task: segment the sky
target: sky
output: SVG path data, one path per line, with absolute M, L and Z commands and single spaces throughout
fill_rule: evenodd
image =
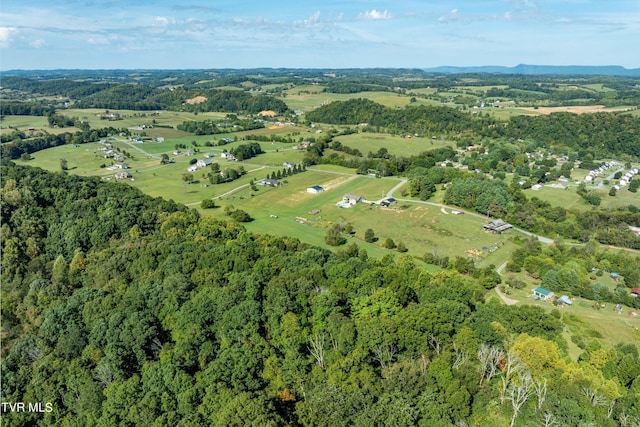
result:
M 230 68 L 424 68 L 440 66 L 467 66 L 532 64 L 537 65 L 620 65 L 629 68 L 640 68 L 640 0 L 322 0 L 258 0 L 126 0 L 1 0 L 0 5 L 0 70 L 23 69 L 203 69 Z

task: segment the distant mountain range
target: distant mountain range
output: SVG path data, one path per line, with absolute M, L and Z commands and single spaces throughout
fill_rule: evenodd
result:
M 538 75 L 543 74 L 568 75 L 596 75 L 619 76 L 640 76 L 640 68 L 628 69 L 621 66 L 558 66 L 521 64 L 514 67 L 494 66 L 481 66 L 463 67 L 445 66 L 423 69 L 427 72 L 455 74 L 466 73 L 486 73 L 509 74 Z

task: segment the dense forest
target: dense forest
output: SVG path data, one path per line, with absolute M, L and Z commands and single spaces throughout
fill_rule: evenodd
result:
M 405 426 L 493 425 L 502 426 L 559 425 L 604 426 L 633 425 L 640 421 L 640 363 L 637 345 L 624 342 L 609 350 L 590 343 L 577 361 L 568 358 L 561 313 L 530 306 L 508 306 L 483 298 L 485 287 L 472 276 L 452 269 L 429 274 L 406 255 L 373 259 L 353 245 L 335 253 L 290 238 L 248 233 L 236 223 L 207 218 L 174 203 L 148 197 L 126 185 L 11 165 L 2 167 L 2 397 L 3 402 L 51 402 L 53 412 L 3 414 L 3 425 L 185 426 L 222 425 L 384 425 Z M 529 255 L 544 257 L 538 248 Z

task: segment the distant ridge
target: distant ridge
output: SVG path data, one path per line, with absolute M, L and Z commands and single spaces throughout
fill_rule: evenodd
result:
M 514 67 L 494 66 L 479 66 L 465 67 L 443 66 L 431 68 L 426 68 L 423 70 L 427 72 L 452 74 L 469 73 L 487 73 L 510 74 L 536 75 L 543 74 L 566 75 L 595 75 L 618 76 L 640 76 L 640 68 L 632 69 L 628 69 L 621 66 L 560 66 L 520 64 Z

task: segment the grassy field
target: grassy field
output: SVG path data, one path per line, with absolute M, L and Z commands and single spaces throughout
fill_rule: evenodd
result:
M 362 132 L 360 133 L 335 137 L 334 139 L 349 147 L 360 150 L 365 157 L 369 151 L 376 153 L 381 148 L 386 148 L 391 153 L 395 155 L 407 156 L 416 155 L 426 151 L 445 146 L 451 146 L 455 144 L 450 141 L 443 140 L 439 138 L 435 139 L 423 137 L 405 139 L 400 136 L 381 133 L 368 133 Z
M 536 191 L 529 189 L 522 191 L 529 198 L 534 197 L 547 202 L 554 206 L 561 206 L 568 209 L 590 210 L 593 207 L 590 205 L 576 193 L 576 186 L 574 185 L 566 189 L 555 188 L 543 186 L 540 190 Z M 610 209 L 632 205 L 640 206 L 640 192 L 634 193 L 628 191 L 628 187 L 623 188 L 617 192 L 616 196 L 609 196 L 608 192 L 612 185 L 603 186 L 600 190 L 588 185 L 586 189 L 594 191 L 602 196 L 601 208 Z
M 52 134 L 58 134 L 66 132 L 70 132 L 73 133 L 79 131 L 80 129 L 74 127 L 60 128 L 55 128 L 49 127 L 47 117 L 43 116 L 10 116 L 4 116 L 0 122 L 0 134 L 5 134 L 10 133 L 17 129 L 24 132 L 28 135 L 31 133 L 35 134 L 40 131 Z M 34 128 L 34 131 L 29 131 L 28 128 Z
M 345 101 L 351 99 L 362 98 L 366 98 L 391 108 L 404 107 L 410 103 L 410 96 L 399 94 L 392 92 L 364 92 L 348 94 L 339 94 L 322 92 L 323 86 L 307 85 L 309 86 L 299 86 L 286 91 L 287 96 L 279 99 L 285 102 L 290 109 L 308 112 L 326 103 L 337 101 Z M 418 99 L 415 104 L 425 103 L 431 105 L 431 101 Z
M 594 339 L 600 342 L 604 347 L 609 348 L 621 343 L 640 342 L 640 316 L 631 316 L 632 309 L 624 306 L 622 314 L 613 311 L 613 304 L 607 303 L 604 308 L 598 310 L 594 309 L 594 302 L 580 298 L 572 298 L 573 304 L 567 307 L 557 307 L 548 302 L 534 300 L 531 296 L 531 290 L 539 284 L 529 280 L 529 284 L 524 289 L 518 290 L 512 289 L 509 298 L 517 300 L 518 304 L 535 305 L 543 308 L 548 312 L 556 308 L 562 313 L 562 319 L 566 326 L 563 335 L 569 345 L 569 355 L 575 360 L 584 351 L 571 341 L 572 336 L 577 335 L 587 342 Z M 489 298 L 499 298 L 494 290 L 488 293 Z M 602 282 L 602 278 L 597 279 Z

